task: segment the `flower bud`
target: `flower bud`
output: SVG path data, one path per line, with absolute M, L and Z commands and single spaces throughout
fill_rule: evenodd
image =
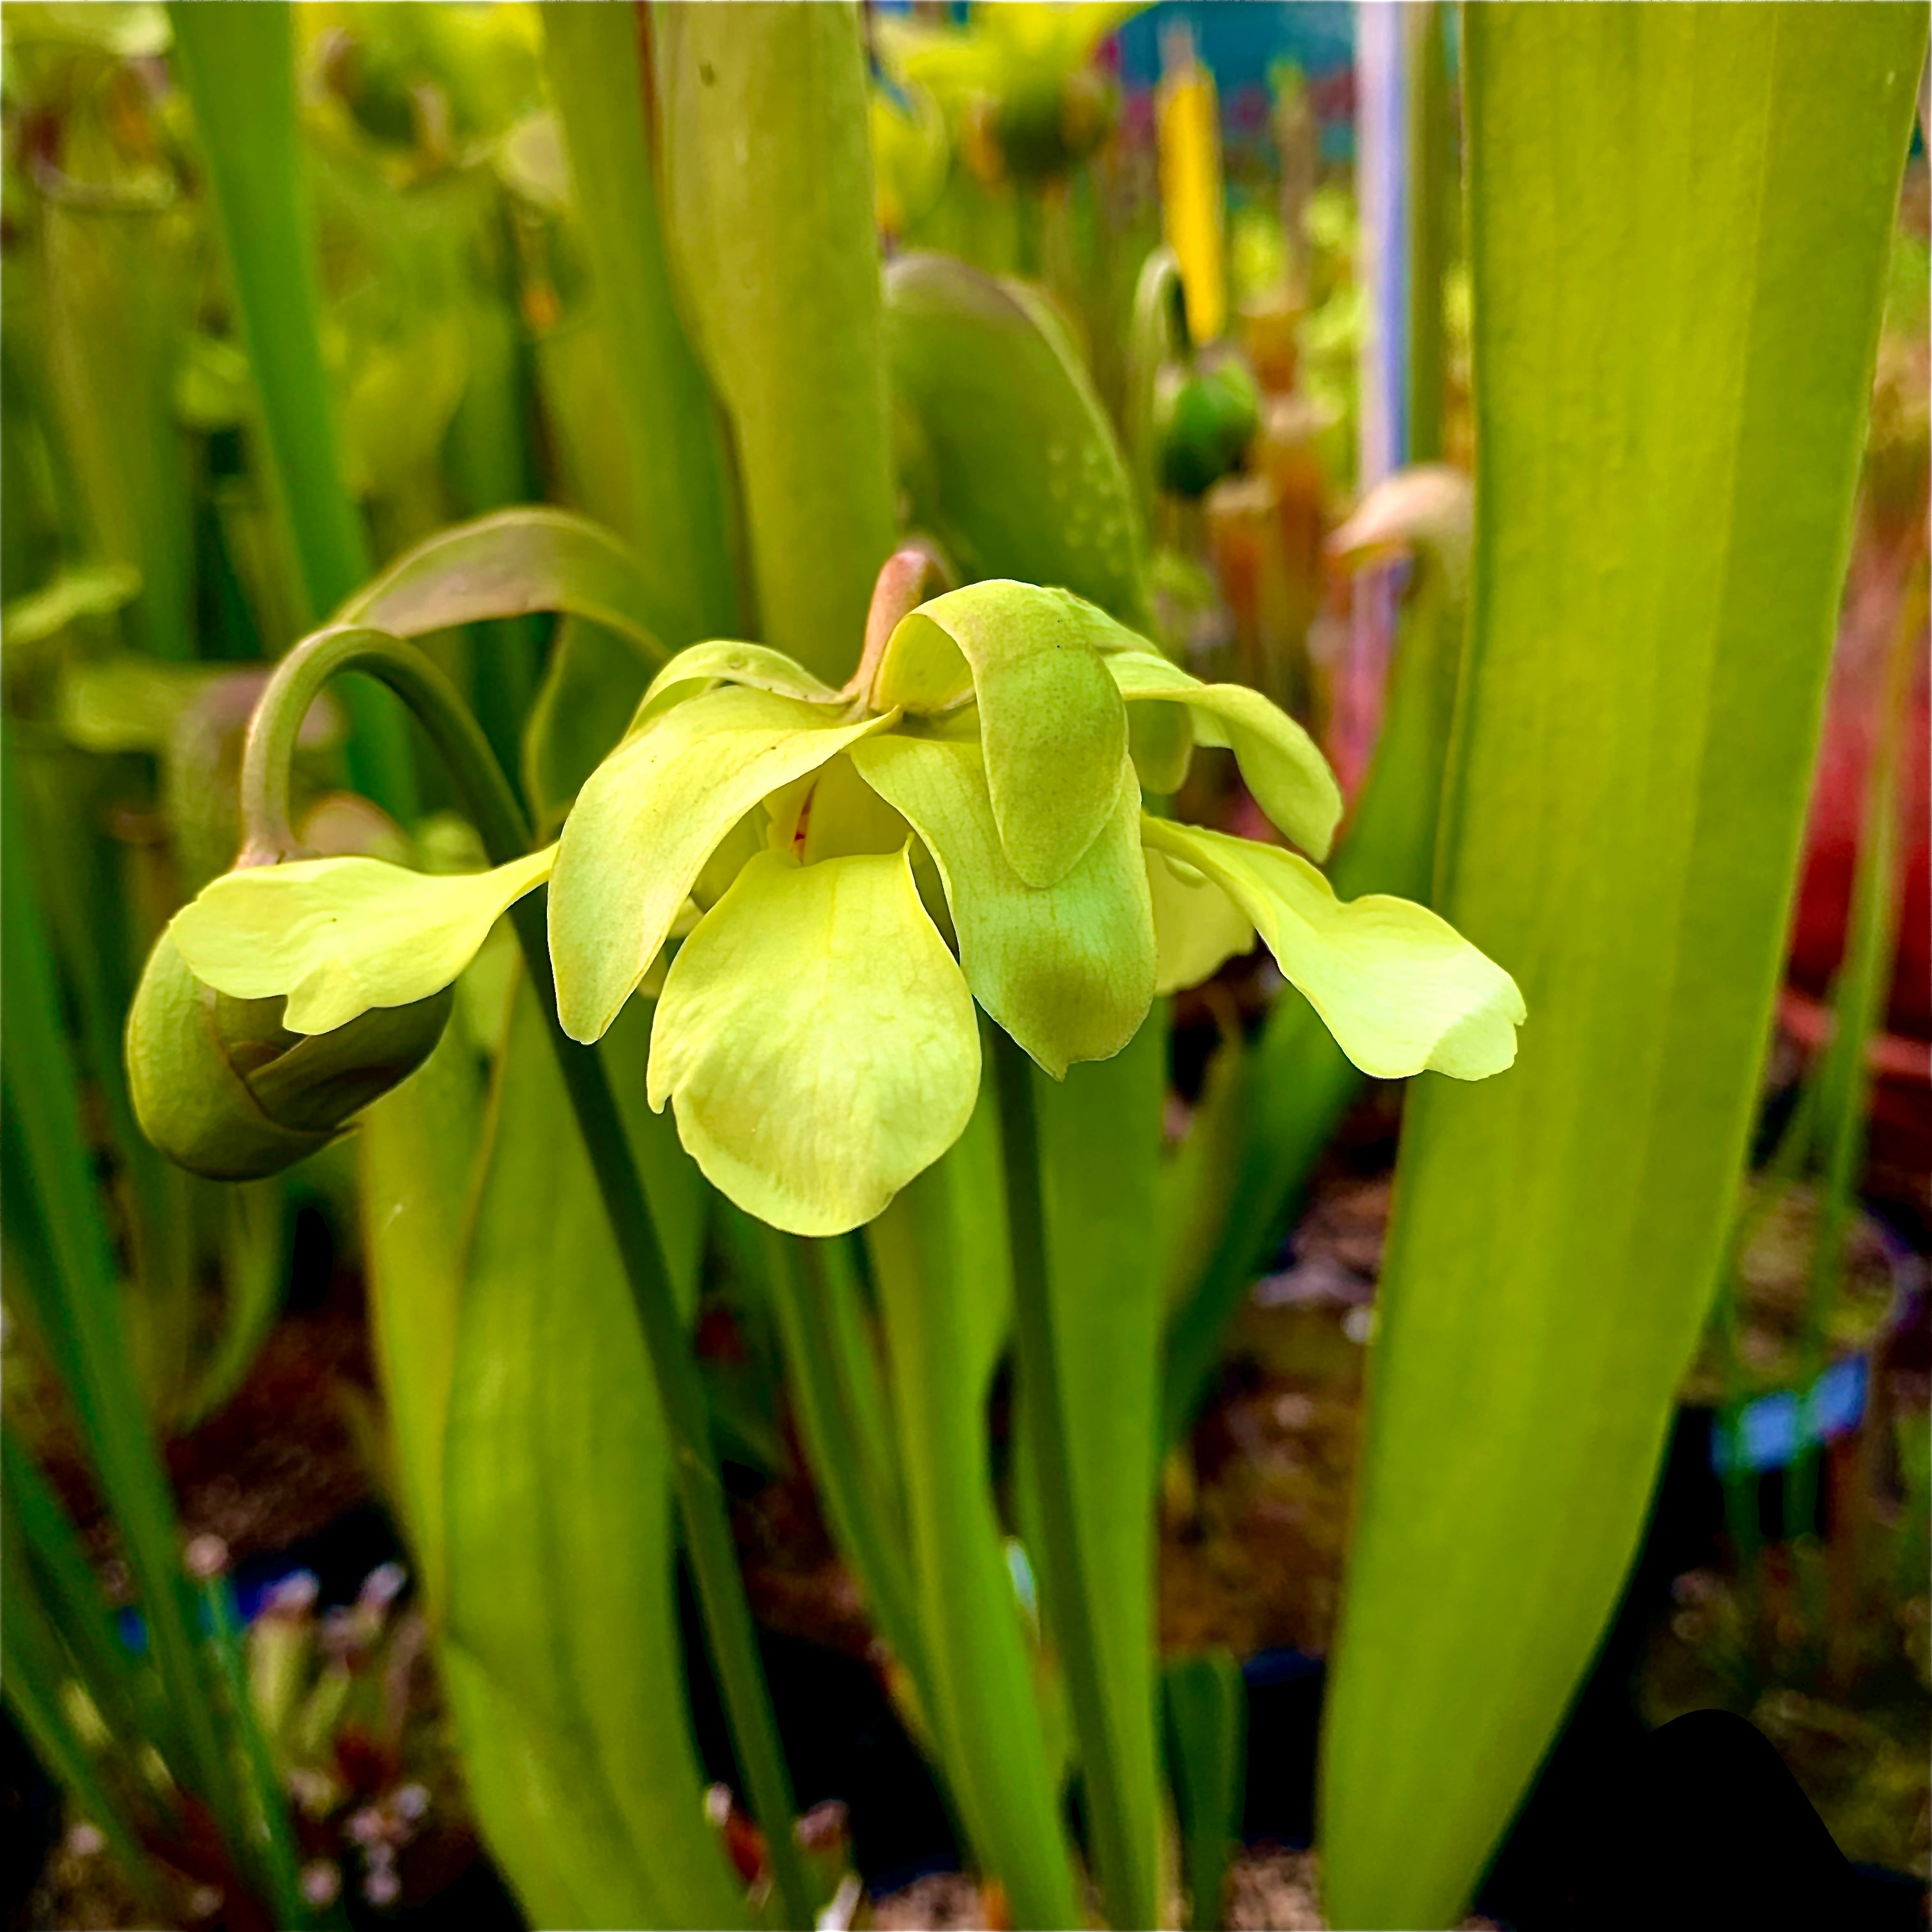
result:
M 1064 76 L 1054 74 L 1010 89 L 992 110 L 991 130 L 1004 175 L 1030 187 L 1058 179 L 1100 146 L 1117 119 L 1118 98 L 1106 76 L 1090 69 L 1078 69 Z
M 1162 482 L 1167 489 L 1192 500 L 1237 468 L 1260 424 L 1260 399 L 1254 380 L 1243 364 L 1231 358 L 1204 371 L 1190 371 L 1165 388 L 1158 403 L 1156 421 Z
M 278 1172 L 327 1144 L 352 1116 L 415 1070 L 435 1046 L 452 1008 L 452 988 L 402 1007 L 372 1009 L 337 1030 L 309 1036 L 289 1032 L 280 1024 L 282 999 L 238 1000 L 197 981 L 165 932 L 151 954 L 130 1013 L 125 1046 L 134 1108 L 144 1133 L 170 1160 L 211 1178 L 242 1180 Z

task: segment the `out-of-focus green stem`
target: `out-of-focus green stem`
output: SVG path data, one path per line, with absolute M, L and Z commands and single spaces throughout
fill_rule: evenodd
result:
M 316 1917 L 302 1892 L 296 1850 L 281 1784 L 254 1702 L 230 1585 L 224 1576 L 204 1578 L 200 1596 L 209 1630 L 209 1646 L 217 1662 L 232 1726 L 241 1746 L 236 1755 L 244 1773 L 251 1810 L 260 1821 L 263 1862 L 272 1889 L 272 1900 L 282 1924 L 296 1928 L 311 1924 Z
M 170 201 L 140 201 L 44 175 L 40 224 L 46 358 L 55 410 L 88 543 L 100 561 L 130 563 L 141 574 L 140 594 L 128 615 L 140 644 L 157 656 L 182 660 L 196 656 L 192 618 L 194 558 L 188 452 L 174 409 L 173 386 L 189 324 L 193 296 L 190 219 Z
M 767 1231 L 775 1308 L 814 1476 L 842 1548 L 857 1574 L 878 1630 L 907 1672 L 922 1710 L 930 1696 L 909 1564 L 905 1559 L 904 1500 L 897 1494 L 889 1417 L 866 1335 L 850 1253 L 842 1242 L 806 1240 Z
M 1899 902 L 1900 812 L 1898 778 L 1919 634 L 1926 610 L 1926 565 L 1922 553 L 1901 597 L 1885 669 L 1876 742 L 1868 778 L 1859 849 L 1846 924 L 1847 944 L 1834 992 L 1832 1035 L 1817 1072 L 1816 1136 L 1826 1161 L 1814 1226 L 1797 1362 L 1798 1400 L 1806 1406 L 1827 1361 L 1831 1318 L 1843 1278 L 1846 1242 L 1864 1164 L 1871 1080 L 1868 1056 L 1870 1038 L 1882 1024 L 1894 957 Z M 1784 1492 L 1786 1538 L 1810 1541 L 1817 1537 L 1820 1444 L 1809 1412 L 1804 1414 Z M 1807 1621 L 1814 1634 L 1822 1624 L 1821 1580 L 1815 1563 L 1806 1574 Z
M 248 5 L 217 5 L 204 0 L 176 0 L 170 8 L 177 61 L 195 116 L 278 494 L 290 524 L 309 616 L 322 618 L 369 577 L 371 562 L 360 516 L 346 485 L 321 344 L 320 298 L 300 147 L 291 14 L 285 0 L 254 0 Z M 344 691 L 352 723 L 349 760 L 355 784 L 395 816 L 407 820 L 417 809 L 416 785 L 404 712 L 388 694 L 359 680 Z
M 453 500 L 465 520 L 538 497 L 525 424 L 532 406 L 529 362 L 512 310 L 478 302 L 468 313 L 470 373 L 445 442 L 445 467 Z M 542 620 L 526 616 L 482 622 L 471 626 L 473 700 L 477 716 L 500 764 L 514 783 L 520 766 L 523 725 L 536 692 L 544 632 Z
M 1074 1927 L 1083 1922 L 1022 1617 L 994 1510 L 988 1459 L 986 1402 L 1005 1328 L 1006 1273 L 997 1124 L 990 1092 L 983 1088 L 980 1108 L 954 1148 L 906 1186 L 866 1232 L 880 1298 L 893 1388 L 920 1618 L 931 1678 L 932 1730 L 980 1868 L 1004 1888 L 1015 1926 L 1032 1928 Z
M 1158 1289 L 1152 1227 L 1143 1230 L 1136 1260 L 1108 1254 L 1107 1272 L 1082 1264 L 1106 1240 L 1096 1197 L 1106 1192 L 1124 1220 L 1124 1192 L 1151 1219 L 1166 1070 L 1164 1012 L 1156 1010 L 1134 1042 L 1102 1066 L 1076 1068 L 1050 1095 L 1036 1095 L 1034 1063 L 1004 1030 L 990 1027 L 1004 1154 L 1018 1391 L 1041 1526 L 1034 1549 L 1046 1614 L 1070 1691 L 1091 1843 L 1111 1927 L 1150 1928 L 1160 1923 L 1158 1781 L 1151 1618 Z M 1110 1421 L 1123 1422 L 1100 1467 L 1094 1455 Z M 1072 1225 L 1050 1232 L 1049 1213 Z
M 1247 1114 L 1226 1214 L 1196 1286 L 1170 1320 L 1166 1354 L 1165 1442 L 1171 1449 L 1185 1433 L 1216 1363 L 1227 1325 L 1298 1208 L 1309 1172 L 1364 1081 L 1306 1000 L 1284 988 L 1240 1078 Z M 1385 717 L 1370 772 L 1329 874 L 1338 896 L 1346 900 L 1372 890 L 1428 901 L 1438 812 L 1461 654 L 1465 607 L 1441 560 L 1418 547 L 1400 626 Z
M 728 7 L 681 4 L 655 8 L 656 80 L 664 118 L 661 148 L 674 260 L 701 355 L 731 418 L 760 636 L 836 685 L 856 662 L 874 577 L 896 541 L 879 247 L 873 214 L 866 65 L 857 8 L 845 3 L 800 6 L 759 0 Z
M 214 1719 L 214 1700 L 193 1629 L 189 1592 L 177 1558 L 176 1516 L 128 1349 L 116 1268 L 80 1127 L 80 1103 L 16 795 L 11 746 L 0 760 L 0 985 L 4 985 L 4 1083 L 8 1146 L 44 1241 L 51 1278 L 35 1286 L 32 1304 L 68 1396 L 106 1499 L 122 1533 L 128 1559 L 161 1677 L 187 1750 L 184 1772 L 232 1834 L 240 1814 L 232 1766 Z
M 103 1835 L 126 1878 L 149 1906 L 158 1906 L 154 1868 L 140 1843 L 137 1828 L 115 1793 L 103 1781 L 58 1694 L 68 1675 L 53 1621 L 36 1587 L 16 1521 L 0 1522 L 0 1645 L 5 1655 L 4 1696 L 41 1762 Z
M 744 1592 L 710 1427 L 706 1396 L 646 1193 L 599 1051 L 571 1042 L 558 1024 L 543 902 L 526 898 L 511 914 L 530 979 L 548 1020 L 550 1037 L 633 1296 L 672 1453 L 672 1475 L 709 1644 L 753 1814 L 764 1832 L 776 1888 L 788 1925 L 810 1925 L 813 1900 L 794 1830 L 795 1807 Z M 477 723 L 447 679 L 421 650 L 380 630 L 346 628 L 314 634 L 282 662 L 260 701 L 244 754 L 242 788 L 245 850 L 266 854 L 286 843 L 290 766 L 302 718 L 326 682 L 340 673 L 360 669 L 380 678 L 409 705 L 442 758 L 493 864 L 504 864 L 528 851 L 530 833 L 524 812 Z
M 674 304 L 652 175 L 639 37 L 646 16 L 632 5 L 547 2 L 543 7 L 547 70 L 570 160 L 575 199 L 609 349 L 610 406 L 622 425 L 636 526 L 623 533 L 662 562 L 663 578 L 680 604 L 681 634 L 664 640 L 673 649 L 704 636 L 734 634 L 738 615 L 728 493 L 715 412 L 704 371 L 685 336 Z
M 1445 33 L 1447 8 L 1430 0 L 1405 9 L 1408 122 L 1408 352 L 1407 375 L 1408 461 L 1415 464 L 1439 460 L 1443 453 L 1445 344 L 1443 281 L 1451 258 L 1458 197 L 1451 92 Z

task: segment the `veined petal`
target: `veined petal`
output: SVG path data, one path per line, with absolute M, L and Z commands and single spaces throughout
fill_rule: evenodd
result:
M 1373 894 L 1346 903 L 1337 901 L 1324 877 L 1298 855 L 1210 831 L 1144 818 L 1142 833 L 1148 846 L 1196 867 L 1229 895 L 1252 920 L 1286 977 L 1308 998 L 1352 1062 L 1374 1078 L 1402 1078 L 1429 1067 L 1461 1079 L 1482 1079 L 1510 1066 L 1516 1054 L 1515 1030 L 1526 1012 L 1515 981 L 1433 912 L 1403 899 Z
M 1124 706 L 1103 662 L 1098 638 L 1127 634 L 1101 610 L 1070 593 L 1004 580 L 983 581 L 931 600 L 901 621 L 890 639 L 874 682 L 872 703 L 925 714 L 943 711 L 976 694 L 992 810 L 1004 853 L 1022 879 L 1033 886 L 1049 886 L 1070 870 L 1114 813 L 1126 731 Z
M 572 1037 L 586 1042 L 602 1036 L 656 954 L 710 854 L 740 819 L 766 794 L 814 770 L 848 744 L 895 722 L 895 714 L 842 725 L 817 706 L 763 691 L 730 687 L 704 693 L 667 711 L 622 742 L 585 783 L 562 832 L 551 890 L 548 920 L 560 1023 Z
M 453 982 L 474 957 L 502 911 L 550 875 L 557 852 L 555 845 L 487 872 L 430 875 L 367 856 L 325 858 L 242 869 L 215 879 L 170 922 L 170 937 L 196 978 L 236 998 L 287 998 L 282 1023 L 291 1033 L 317 1034 L 334 1030 L 372 1008 L 400 1006 L 430 996 Z
M 1165 700 L 1185 704 L 1192 716 L 1196 741 L 1204 745 L 1224 744 L 1233 751 L 1251 794 L 1270 822 L 1318 860 L 1327 856 L 1343 806 L 1339 784 L 1306 730 L 1256 692 L 1242 686 L 1202 683 L 1152 652 L 1112 652 L 1104 662 L 1129 704 Z
M 1139 852 L 1138 787 L 1123 756 L 1117 764 L 1114 811 L 1070 871 L 1048 887 L 1030 886 L 1006 859 L 993 815 L 980 746 L 969 740 L 930 739 L 896 732 L 854 746 L 850 759 L 862 778 L 913 825 L 934 858 L 950 904 L 967 982 L 985 1010 L 1052 1076 L 1063 1077 L 1070 1062 L 1110 1057 L 1131 1040 L 1150 1006 L 1154 989 L 1154 935 L 1146 874 Z
M 770 1224 L 799 1234 L 830 1236 L 876 1216 L 898 1189 L 941 1155 L 965 1128 L 978 1089 L 980 1048 L 972 1001 L 958 968 L 920 903 L 905 853 L 844 856 L 800 867 L 769 853 L 754 857 L 677 953 L 658 1003 L 648 1072 L 648 1097 L 654 1109 L 673 1102 L 681 1140 L 710 1179 L 740 1207 Z
M 1156 994 L 1163 995 L 1198 984 L 1210 976 L 1228 958 L 1248 952 L 1256 940 L 1254 926 L 1222 888 L 1190 866 L 1178 866 L 1160 851 L 1149 850 L 1144 853 L 1152 901 L 1156 956 Z
M 847 700 L 783 653 L 762 644 L 732 640 L 712 640 L 696 644 L 676 654 L 652 679 L 631 723 L 633 731 L 692 693 L 692 686 L 719 682 L 759 689 L 803 701 L 842 710 Z

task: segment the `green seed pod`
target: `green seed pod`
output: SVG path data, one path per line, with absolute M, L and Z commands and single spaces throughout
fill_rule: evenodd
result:
M 1083 68 L 1064 76 L 1053 74 L 1033 84 L 1013 88 L 993 112 L 992 130 L 1006 175 L 1033 188 L 1060 178 L 1101 146 L 1118 118 L 1118 98 L 1105 76 Z
M 1240 362 L 1229 359 L 1203 373 L 1189 373 L 1166 388 L 1156 405 L 1162 482 L 1167 489 L 1189 499 L 1199 498 L 1216 482 L 1236 470 L 1260 424 L 1259 394 L 1252 378 Z
M 373 1009 L 334 1031 L 304 1036 L 280 1026 L 281 998 L 241 1000 L 218 993 L 195 979 L 165 933 L 151 955 L 130 1010 L 125 1045 L 134 1105 L 142 1130 L 160 1150 L 181 1166 L 214 1179 L 254 1179 L 280 1172 L 327 1144 L 353 1115 L 416 1070 L 436 1045 L 453 1006 L 452 988 L 403 1007 Z

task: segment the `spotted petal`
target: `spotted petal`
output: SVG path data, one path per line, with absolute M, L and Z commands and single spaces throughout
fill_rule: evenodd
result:
M 1207 830 L 1144 818 L 1142 834 L 1149 848 L 1193 866 L 1226 892 L 1253 921 L 1286 979 L 1307 998 L 1351 1060 L 1372 1077 L 1396 1079 L 1431 1068 L 1461 1079 L 1482 1079 L 1510 1066 L 1516 1054 L 1515 1029 L 1526 1012 L 1515 981 L 1432 912 L 1408 901 L 1378 894 L 1339 902 L 1322 874 L 1296 854 Z
M 939 713 L 976 696 L 992 810 L 1003 849 L 1019 878 L 1033 886 L 1049 886 L 1069 872 L 1114 812 L 1127 724 L 1119 692 L 1103 662 L 1097 638 L 1124 633 L 1100 610 L 1068 592 L 993 579 L 932 599 L 902 620 L 890 638 L 874 687 L 873 703 L 917 713 Z
M 1340 790 L 1322 753 L 1304 729 L 1261 694 L 1243 686 L 1202 683 L 1154 652 L 1114 651 L 1103 660 L 1129 704 L 1164 700 L 1185 704 L 1193 721 L 1195 740 L 1203 744 L 1225 744 L 1233 751 L 1250 790 L 1270 821 L 1318 860 L 1327 856 L 1342 808 Z
M 435 994 L 453 982 L 477 952 L 501 913 L 550 874 L 556 852 L 554 847 L 480 874 L 427 874 L 367 856 L 326 858 L 247 868 L 219 877 L 172 920 L 169 935 L 193 973 L 205 983 L 239 999 L 287 996 L 283 1023 L 290 1032 L 316 1034 L 333 1031 L 372 1008 L 401 1006 Z
M 754 857 L 677 953 L 658 1002 L 647 1078 L 651 1106 L 673 1103 L 681 1140 L 710 1179 L 742 1208 L 774 1226 L 811 1236 L 839 1234 L 876 1216 L 898 1189 L 940 1156 L 965 1128 L 978 1090 L 980 1050 L 972 1000 L 958 968 L 921 904 L 905 853 L 844 856 L 801 867 L 770 853 Z
M 892 715 L 846 724 L 815 705 L 763 691 L 729 687 L 704 693 L 665 712 L 622 742 L 585 783 L 562 832 L 549 904 L 550 935 L 561 1024 L 572 1038 L 586 1042 L 601 1037 L 653 960 L 713 850 L 765 795 L 815 770 L 851 742 L 894 722 Z
M 1190 866 L 1176 864 L 1160 851 L 1144 853 L 1152 899 L 1156 952 L 1156 992 L 1162 995 L 1200 984 L 1230 958 L 1247 952 L 1256 939 L 1253 925 L 1223 890 Z
M 994 818 L 980 747 L 970 740 L 927 738 L 896 733 L 855 746 L 850 760 L 868 783 L 912 824 L 934 856 L 950 905 L 967 982 L 985 1010 L 1055 1078 L 1073 1061 L 1108 1058 L 1131 1040 L 1148 1010 L 1154 990 L 1154 939 L 1146 874 L 1140 853 L 1138 788 L 1124 758 L 1116 767 L 1116 806 L 1108 820 L 1071 869 L 1048 888 L 1031 887 L 1006 860 Z

